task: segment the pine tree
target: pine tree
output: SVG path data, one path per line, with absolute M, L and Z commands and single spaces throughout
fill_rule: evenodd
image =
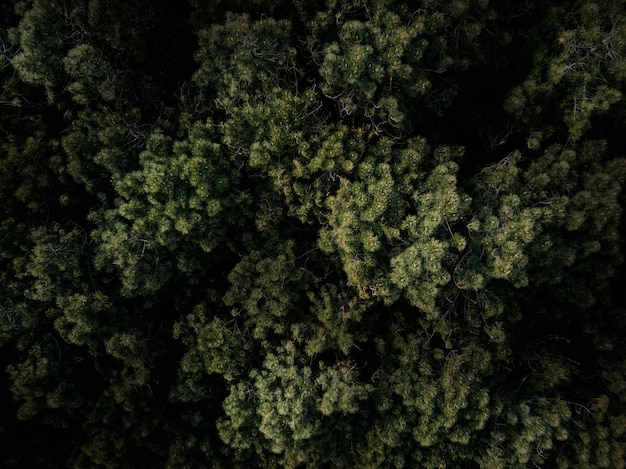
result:
M 622 0 L 551 2 L 424 1 L 417 5 L 395 1 L 188 1 L 174 7 L 145 1 L 87 0 L 53 3 L 36 0 L 0 5 L 0 368 L 0 454 L 3 467 L 524 467 L 624 467 L 626 441 L 622 213 L 626 163 L 623 153 L 625 34 Z

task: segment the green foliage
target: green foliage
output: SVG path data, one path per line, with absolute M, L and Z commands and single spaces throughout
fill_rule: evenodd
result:
M 620 101 L 626 75 L 623 58 L 626 45 L 626 28 L 618 18 L 624 6 L 622 1 L 597 3 L 577 2 L 573 5 L 556 6 L 548 9 L 546 21 L 540 24 L 536 32 L 545 35 L 544 43 L 534 56 L 534 65 L 528 77 L 517 87 L 513 88 L 507 104 L 507 108 L 529 122 L 533 113 L 542 113 L 545 108 L 562 116 L 558 125 L 564 124 L 573 140 L 579 140 L 590 127 L 594 116 L 607 112 L 610 107 Z M 550 103 L 551 97 L 557 97 L 557 101 Z M 559 103 L 555 110 L 554 103 Z
M 10 40 L 14 43 L 19 44 L 20 50 L 11 62 L 23 81 L 29 84 L 42 86 L 46 91 L 49 101 L 55 100 L 61 77 L 60 59 L 63 55 L 64 42 L 62 10 L 49 2 L 35 1 L 30 9 L 26 10 L 21 19 L 18 27 L 10 31 Z
M 205 30 L 199 31 L 199 47 L 195 57 L 199 63 L 199 67 L 194 76 L 194 81 L 200 85 L 214 87 L 209 96 L 218 107 L 228 109 L 232 104 L 253 99 L 269 91 L 275 86 L 285 86 L 295 79 L 293 86 L 297 86 L 297 70 L 294 63 L 295 51 L 291 46 L 289 22 L 268 18 L 253 22 L 248 14 L 241 15 L 229 14 L 223 24 L 216 24 Z
M 322 59 L 319 72 L 323 80 L 320 86 L 325 95 L 337 100 L 341 113 L 348 115 L 357 114 L 370 120 L 373 128 L 377 133 L 382 132 L 384 127 L 402 127 L 404 112 L 397 97 L 387 92 L 387 88 L 409 86 L 414 95 L 424 94 L 430 85 L 423 72 L 419 74 L 413 72 L 411 63 L 423 54 L 428 41 L 418 36 L 423 32 L 424 24 L 419 21 L 413 21 L 406 26 L 400 16 L 383 7 L 381 3 L 373 3 L 367 10 L 368 21 L 352 19 L 344 12 L 335 13 L 335 17 L 339 30 L 337 41 L 326 45 L 320 55 Z
M 54 3 L 34 0 L 0 6 L 0 287 L 0 465 L 8 467 L 457 467 L 626 467 L 626 403 L 623 187 L 626 181 L 623 90 L 626 73 L 626 31 L 623 0 L 556 2 L 423 1 L 416 5 L 394 1 L 196 1 L 169 6 L 147 1 L 79 0 Z
M 67 90 L 72 94 L 72 99 L 79 104 L 86 105 L 99 98 L 105 101 L 111 101 L 115 99 L 115 73 L 109 68 L 105 62 L 98 61 L 98 54 L 97 50 L 88 44 L 80 44 L 69 51 L 63 62 L 64 68 L 67 73 L 74 81 L 68 85 Z
M 154 27 L 154 8 L 151 3 L 143 0 L 131 2 L 126 2 L 119 0 L 89 0 L 85 1 L 73 2 L 73 9 L 68 12 L 68 6 L 65 6 L 65 15 L 69 14 L 71 21 L 71 28 L 68 36 L 78 41 L 84 39 L 84 35 L 89 34 L 93 43 L 111 49 L 117 54 L 122 54 L 136 61 L 146 61 L 147 37 L 146 31 Z

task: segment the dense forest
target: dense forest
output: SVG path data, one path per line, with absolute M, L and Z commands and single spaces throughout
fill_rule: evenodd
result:
M 312 468 L 626 468 L 626 324 L 624 191 L 626 169 L 626 0 L 227 0 L 7 0 L 0 10 L 0 467 L 144 468 L 267 467 Z

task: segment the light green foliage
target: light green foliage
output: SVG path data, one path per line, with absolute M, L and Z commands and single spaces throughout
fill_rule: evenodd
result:
M 103 111 L 97 111 L 82 109 L 78 111 L 67 132 L 61 139 L 61 147 L 65 158 L 62 176 L 68 176 L 92 193 L 98 193 L 100 198 L 104 195 L 101 191 L 105 182 L 109 184 L 112 179 L 116 181 L 120 180 L 132 169 L 136 166 L 140 147 L 146 143 L 151 125 L 141 124 L 138 109 L 121 110 L 116 108 Z
M 109 67 L 107 63 L 102 61 L 101 54 L 91 46 L 87 44 L 80 44 L 69 51 L 67 55 L 63 60 L 64 69 L 74 81 L 68 85 L 67 89 L 72 95 L 72 99 L 79 104 L 87 105 L 96 99 L 101 99 L 105 101 L 111 101 L 116 98 L 115 87 L 116 78 L 114 71 Z
M 328 365 L 320 363 L 319 373 L 314 372 L 293 342 L 287 342 L 280 346 L 264 352 L 264 359 L 261 367 L 250 372 L 249 379 L 230 386 L 230 395 L 223 401 L 226 418 L 218 423 L 221 438 L 242 455 L 245 451 L 252 450 L 258 453 L 257 457 L 269 464 L 279 464 L 283 467 L 297 467 L 302 464 L 324 465 L 334 461 L 343 467 L 344 463 L 339 459 L 346 435 L 342 433 L 342 428 L 349 428 L 346 421 L 347 415 L 359 412 L 359 402 L 366 399 L 373 386 L 358 383 L 356 365 L 346 361 Z M 323 429 L 324 422 L 331 422 L 336 429 L 329 432 Z M 266 447 L 271 453 L 265 452 Z
M 580 139 L 590 127 L 592 118 L 608 111 L 610 107 L 621 100 L 626 72 L 624 57 L 626 50 L 626 27 L 620 18 L 624 5 L 620 0 L 596 3 L 575 2 L 574 6 L 549 8 L 547 15 L 550 29 L 541 31 L 546 40 L 534 58 L 534 68 L 520 86 L 513 89 L 507 104 L 508 109 L 529 121 L 533 113 L 542 112 L 544 107 L 553 107 L 543 101 L 550 96 L 559 96 L 558 112 L 562 113 L 562 120 L 574 141 Z
M 31 287 L 24 293 L 27 297 L 36 301 L 47 303 L 53 302 L 73 288 L 80 288 L 83 280 L 82 269 L 86 266 L 81 264 L 81 258 L 85 253 L 86 234 L 76 227 L 71 226 L 66 227 L 56 224 L 49 227 L 42 227 L 31 230 L 29 244 L 31 249 L 23 270 L 20 274 L 32 278 Z
M 478 0 L 404 2 L 382 0 L 160 2 L 111 0 L 11 1 L 0 7 L 0 399 L 0 467 L 287 467 L 291 468 L 466 467 L 625 468 L 626 402 L 623 187 L 626 180 L 623 94 L 626 50 L 623 0 L 491 2 Z
M 462 349 L 445 352 L 441 349 L 429 350 L 428 335 L 421 334 L 405 334 L 403 338 L 398 337 L 386 352 L 380 371 L 376 373 L 377 388 L 381 394 L 376 403 L 376 411 L 385 418 L 377 419 L 375 426 L 369 429 L 359 446 L 361 464 L 391 464 L 395 467 L 417 464 L 427 467 L 436 467 L 442 464 L 462 464 L 472 453 L 472 448 L 481 445 L 480 436 L 492 416 L 492 400 L 482 384 L 492 365 L 491 357 L 477 347 L 467 344 Z
M 202 86 L 214 87 L 215 93 L 212 97 L 218 107 L 228 109 L 231 105 L 257 98 L 261 93 L 270 91 L 273 87 L 282 85 L 297 86 L 297 71 L 293 62 L 296 51 L 290 45 L 290 24 L 286 21 L 279 21 L 269 18 L 253 22 L 248 15 L 228 14 L 224 25 L 215 25 L 199 33 L 199 48 L 195 55 L 200 65 L 193 80 Z
M 49 101 L 53 101 L 58 93 L 58 82 L 62 67 L 60 61 L 63 54 L 64 40 L 62 30 L 63 19 L 62 14 L 62 9 L 48 2 L 40 1 L 35 1 L 32 6 L 23 16 L 18 27 L 10 32 L 11 41 L 20 45 L 20 51 L 11 62 L 23 81 L 29 84 L 42 86 L 46 91 Z
M 341 260 L 350 285 L 358 290 L 361 297 L 368 298 L 372 292 L 375 296 L 380 285 L 380 295 L 390 295 L 376 277 L 382 277 L 380 257 L 375 253 L 381 248 L 386 238 L 392 234 L 388 229 L 393 229 L 399 218 L 402 205 L 401 195 L 394 190 L 394 182 L 390 167 L 384 160 L 391 157 L 391 147 L 382 143 L 380 148 L 374 146 L 372 152 L 361 161 L 354 182 L 343 180 L 336 194 L 327 198 L 327 204 L 330 210 L 328 217 L 328 227 L 320 231 L 320 247 L 327 252 L 338 251 Z
M 270 352 L 265 358 L 262 370 L 254 377 L 255 391 L 259 397 L 257 412 L 260 418 L 259 431 L 269 442 L 269 449 L 275 453 L 285 452 L 289 446 L 301 440 L 306 440 L 312 437 L 319 426 L 319 422 L 315 421 L 312 407 L 316 393 L 311 377 L 311 372 L 295 366 L 292 355 L 295 351 L 289 351 L 291 344 L 286 344 L 285 349 L 277 348 L 277 356 Z
M 210 253 L 221 241 L 226 231 L 226 224 L 236 223 L 235 215 L 230 211 L 235 202 L 228 196 L 231 183 L 236 177 L 232 169 L 218 165 L 221 155 L 219 145 L 213 143 L 213 126 L 209 123 L 196 125 L 190 132 L 188 139 L 173 143 L 159 132 L 151 135 L 147 148 L 140 156 L 141 169 L 129 173 L 117 184 L 116 189 L 120 197 L 117 208 L 99 215 L 107 228 L 97 232 L 96 236 L 100 241 L 100 249 L 96 258 L 96 265 L 109 271 L 111 264 L 120 270 L 127 294 L 139 291 L 144 295 L 161 287 L 171 275 L 170 269 L 174 264 L 182 272 L 188 273 L 199 267 L 197 253 Z M 176 252 L 177 263 L 173 263 L 172 257 L 158 254 Z
M 44 142 L 44 133 L 40 130 L 36 130 L 29 135 L 25 131 L 25 138 L 8 138 L 0 144 L 0 189 L 7 213 L 15 206 L 32 213 L 45 211 L 48 201 L 46 197 L 49 193 L 50 189 L 55 186 L 54 171 L 42 162 L 49 158 L 55 163 L 59 161 L 57 155 L 50 157 L 51 147 L 50 142 Z M 41 120 L 34 118 L 33 127 L 41 126 Z M 33 197 L 32 193 L 37 193 L 40 197 Z
M 329 225 L 320 231 L 319 245 L 326 252 L 338 251 L 350 285 L 356 288 L 362 298 L 378 297 L 389 303 L 397 299 L 399 288 L 408 290 L 409 299 L 425 310 L 429 310 L 440 285 L 447 283 L 448 279 L 441 261 L 445 262 L 446 250 L 449 246 L 444 240 L 449 234 L 444 225 L 455 221 L 460 214 L 465 198 L 451 186 L 457 166 L 454 162 L 446 162 L 433 168 L 429 176 L 426 168 L 419 168 L 428 151 L 423 139 L 414 139 L 406 149 L 394 149 L 390 141 L 384 140 L 372 147 L 360 163 L 353 182 L 343 180 L 337 194 L 328 198 Z M 415 281 L 423 272 L 429 272 L 431 284 Z M 438 149 L 436 155 L 441 156 L 449 149 Z M 397 164 L 392 172 L 391 160 Z
M 480 462 L 482 466 L 495 468 L 521 464 L 544 464 L 551 449 L 556 445 L 568 439 L 567 422 L 570 416 L 570 411 L 567 403 L 559 400 L 535 399 L 530 399 L 520 402 L 505 402 L 500 407 L 485 453 Z M 501 421 L 505 425 L 498 425 Z
M 109 274 L 119 269 L 124 295 L 156 292 L 170 278 L 171 260 L 162 261 L 159 254 L 159 250 L 152 238 L 146 238 L 143 233 L 134 233 L 130 227 L 114 213 L 106 213 L 94 219 L 107 226 L 105 230 L 95 231 L 93 235 L 99 246 L 94 261 L 97 268 Z
M 224 297 L 224 304 L 233 308 L 231 314 L 236 317 L 243 316 L 246 327 L 250 329 L 253 338 L 260 340 L 272 333 L 280 335 L 285 333 L 287 329 L 287 324 L 284 318 L 293 314 L 302 295 L 298 294 L 303 285 L 302 271 L 294 266 L 293 242 L 288 242 L 277 248 L 279 253 L 274 257 L 266 257 L 257 251 L 253 251 L 239 262 L 231 272 L 228 279 L 232 286 Z
M 388 88 L 395 88 L 409 85 L 416 95 L 423 94 L 430 84 L 423 73 L 418 75 L 407 62 L 405 58 L 412 55 L 411 60 L 419 60 L 428 41 L 418 38 L 425 25 L 417 20 L 405 25 L 400 16 L 384 8 L 380 2 L 371 2 L 370 8 L 366 7 L 367 20 L 352 20 L 347 12 L 336 12 L 335 19 L 339 28 L 338 41 L 327 45 L 321 53 L 320 75 L 325 80 L 320 86 L 325 95 L 337 100 L 341 113 L 349 116 L 353 114 L 365 117 L 377 133 L 388 127 L 402 127 L 404 112 L 401 104 L 396 97 L 387 92 Z
M 292 325 L 292 334 L 295 340 L 304 343 L 307 355 L 313 356 L 328 350 L 338 349 L 348 357 L 352 348 L 356 346 L 358 342 L 366 339 L 365 335 L 358 330 L 361 325 L 369 307 L 373 302 L 359 298 L 351 287 L 345 286 L 341 289 L 334 285 L 321 285 L 318 292 L 307 292 L 310 303 L 309 308 L 312 314 L 304 318 L 303 322 Z
M 621 262 L 617 240 L 618 218 L 622 212 L 618 200 L 625 174 L 623 158 L 607 159 L 604 141 L 588 141 L 573 149 L 566 149 L 559 146 L 549 147 L 522 172 L 518 169 L 522 160 L 521 154 L 514 153 L 497 163 L 484 169 L 476 179 L 477 189 L 484 193 L 479 203 L 489 202 L 480 209 L 468 226 L 471 233 L 470 256 L 486 258 L 491 277 L 509 278 L 516 287 L 528 285 L 530 280 L 528 267 L 530 257 L 530 272 L 534 282 L 564 283 L 564 294 L 574 296 L 576 302 L 591 303 L 595 301 L 593 292 L 581 283 L 580 274 L 572 265 L 585 258 L 585 277 L 606 278 L 611 276 L 615 265 Z M 469 275 L 461 265 L 459 277 L 462 284 Z M 575 240 L 569 240 L 572 232 L 581 233 Z M 473 263 L 471 257 L 462 261 L 466 264 Z
M 9 366 L 7 370 L 11 377 L 12 383 L 11 391 L 15 399 L 22 402 L 17 414 L 18 419 L 27 420 L 32 418 L 44 410 L 57 408 L 68 404 L 74 407 L 80 406 L 80 401 L 76 401 L 70 404 L 72 400 L 71 391 L 71 385 L 68 379 L 71 375 L 72 370 L 67 368 L 60 374 L 61 370 L 59 358 L 59 344 L 55 344 L 54 339 L 50 339 L 44 343 L 31 348 L 25 360 L 18 364 Z
M 190 348 L 181 362 L 180 373 L 184 378 L 174 392 L 176 399 L 184 401 L 195 400 L 205 397 L 202 388 L 192 381 L 197 375 L 210 374 L 219 374 L 227 381 L 232 381 L 241 373 L 240 366 L 246 361 L 250 346 L 245 340 L 245 336 L 239 326 L 237 320 L 225 321 L 215 318 L 211 319 L 205 311 L 206 307 L 198 305 L 191 314 L 186 317 L 184 322 L 177 323 L 174 331 L 176 338 L 180 339 Z
M 486 274 L 494 278 L 509 279 L 514 286 L 521 287 L 528 284 L 525 268 L 528 262 L 524 249 L 533 239 L 537 230 L 536 224 L 541 212 L 539 208 L 534 207 L 517 195 L 519 184 L 519 170 L 516 163 L 522 156 L 516 153 L 508 156 L 496 164 L 485 169 L 482 176 L 478 178 L 478 190 L 485 190 L 483 197 L 476 205 L 489 201 L 479 211 L 473 222 L 475 226 L 469 228 L 473 234 L 470 249 L 471 254 L 485 257 L 487 270 L 480 272 L 481 277 Z M 461 270 L 460 281 L 465 283 L 465 278 L 472 275 L 471 271 L 467 274 Z
M 449 273 L 451 265 L 456 256 L 456 252 L 465 242 L 461 234 L 453 232 L 451 226 L 460 219 L 468 208 L 469 197 L 456 189 L 456 172 L 459 166 L 453 161 L 446 161 L 460 155 L 459 150 L 445 147 L 436 149 L 434 157 L 440 162 L 432 171 L 426 180 L 412 196 L 416 212 L 405 217 L 402 223 L 402 231 L 407 235 L 402 238 L 409 246 L 391 259 L 392 272 L 390 276 L 392 282 L 406 291 L 405 295 L 411 303 L 427 313 L 433 314 L 440 287 L 451 281 Z

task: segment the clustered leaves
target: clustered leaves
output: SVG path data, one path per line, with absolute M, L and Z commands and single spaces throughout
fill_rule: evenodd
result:
M 394 0 L 206 2 L 189 0 L 173 8 L 148 1 L 76 0 L 59 4 L 35 0 L 0 6 L 0 193 L 3 203 L 0 231 L 0 450 L 2 467 L 560 467 L 626 467 L 626 300 L 623 291 L 625 148 L 623 91 L 626 74 L 626 33 L 624 0 L 557 2 L 422 1 L 418 5 Z

